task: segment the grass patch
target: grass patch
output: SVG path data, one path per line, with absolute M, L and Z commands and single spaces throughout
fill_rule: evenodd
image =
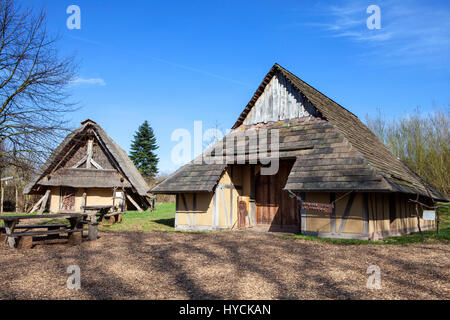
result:
M 161 204 L 157 204 L 155 209 L 153 212 L 149 211 L 140 212 L 134 211 L 129 211 L 122 215 L 122 222 L 113 224 L 104 223 L 100 226 L 100 230 L 105 230 L 124 231 L 122 230 L 145 231 L 153 230 L 160 231 L 174 231 L 175 215 L 175 203 L 163 203 Z
M 450 243 L 450 204 L 444 204 L 440 203 L 446 207 L 444 208 L 440 208 L 440 233 L 438 234 L 433 230 L 424 231 L 423 239 L 419 232 L 413 233 L 406 235 L 394 237 L 388 237 L 378 241 L 374 241 L 351 239 L 338 239 L 320 238 L 311 236 L 296 234 L 289 234 L 281 236 L 286 239 L 302 239 L 344 245 L 365 245 L 370 244 L 383 245 L 387 244 L 392 245 L 400 245 L 418 243 Z

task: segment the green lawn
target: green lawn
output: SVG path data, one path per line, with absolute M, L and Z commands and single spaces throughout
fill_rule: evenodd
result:
M 129 211 L 121 217 L 123 217 L 122 223 L 116 223 L 112 225 L 107 223 L 100 225 L 100 230 L 151 230 L 174 231 L 175 211 L 175 203 L 163 203 L 156 205 L 155 212 L 147 211 L 140 213 L 136 211 Z M 68 223 L 66 219 L 52 219 L 43 221 L 40 224 Z M 5 216 L 10 215 L 22 215 L 22 213 L 4 213 Z M 3 226 L 3 220 L 0 220 L 0 226 Z M 37 213 L 25 214 L 28 215 L 37 215 Z
M 325 242 L 339 244 L 394 244 L 427 243 L 450 243 L 450 203 L 445 204 L 440 204 L 447 206 L 440 209 L 440 234 L 437 234 L 435 230 L 424 231 L 423 239 L 419 232 L 407 235 L 394 237 L 390 237 L 377 241 L 373 241 L 350 239 L 334 239 L 320 238 L 298 234 L 290 235 L 285 235 L 282 237 L 289 239 L 304 239 Z
M 100 230 L 146 230 L 169 231 L 174 231 L 175 213 L 175 203 L 164 203 L 158 204 L 153 212 L 147 211 L 140 213 L 136 211 L 129 211 L 121 217 L 123 218 L 122 223 L 109 224 L 105 223 L 100 226 Z

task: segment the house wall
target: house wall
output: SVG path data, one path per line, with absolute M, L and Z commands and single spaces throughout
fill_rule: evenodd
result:
M 335 208 L 332 214 L 302 209 L 300 227 L 303 234 L 325 237 L 342 238 L 375 239 L 418 231 L 415 205 L 407 200 L 412 196 L 400 194 L 378 193 L 351 193 L 309 192 L 302 194 L 306 202 L 330 203 L 335 198 Z M 227 169 L 220 179 L 214 192 L 206 193 L 200 193 L 178 194 L 176 198 L 176 215 L 175 228 L 181 230 L 208 230 L 237 228 L 238 212 L 237 200 L 239 196 L 246 196 L 252 199 L 251 172 L 250 166 L 235 166 Z M 423 231 L 434 227 L 434 221 L 425 221 L 420 217 L 420 224 Z M 252 227 L 256 225 L 255 213 L 249 208 L 250 220 Z M 259 168 L 253 168 L 256 172 Z
M 83 193 L 86 192 L 86 205 L 113 205 L 113 190 L 109 188 L 87 188 L 89 189 L 81 188 L 76 189 L 75 202 L 75 211 L 77 212 L 81 211 L 81 207 L 82 203 Z M 50 203 L 49 207 L 50 209 L 50 213 L 58 213 L 60 210 L 60 202 L 61 198 L 60 191 L 61 191 L 60 187 L 51 187 Z M 118 200 L 114 203 L 118 206 Z
M 378 238 L 389 236 L 393 236 L 418 231 L 416 205 L 408 200 L 415 200 L 415 197 L 404 194 L 371 193 L 368 197 L 369 217 L 369 233 L 374 235 Z M 422 209 L 418 206 L 420 225 L 422 230 L 427 230 L 435 227 L 435 221 L 427 221 L 422 219 Z
M 220 179 L 217 186 L 213 192 L 207 193 L 181 193 L 176 195 L 176 209 L 175 228 L 179 230 L 203 230 L 224 229 L 236 227 L 238 215 L 237 201 L 237 197 L 244 194 L 244 188 L 238 184 L 243 180 L 239 180 L 244 170 L 243 168 L 238 171 L 227 169 Z M 231 178 L 231 176 L 236 176 L 236 180 Z
M 353 193 L 348 194 L 342 193 L 305 193 L 305 201 L 309 202 L 330 203 L 333 196 L 337 201 L 335 202 L 334 219 L 331 214 L 304 210 L 302 210 L 302 222 L 301 229 L 303 234 L 314 235 L 322 237 L 341 238 L 346 238 L 375 239 L 418 231 L 416 210 L 414 203 L 407 201 L 414 198 L 403 194 L 375 193 Z M 434 228 L 434 221 L 425 221 L 420 217 L 421 230 L 426 230 Z M 422 212 L 419 207 L 419 216 L 422 216 Z M 350 206 L 349 198 L 353 198 Z

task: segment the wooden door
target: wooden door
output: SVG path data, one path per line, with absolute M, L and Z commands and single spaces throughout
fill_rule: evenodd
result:
M 61 187 L 60 209 L 61 211 L 68 212 L 75 212 L 75 203 L 76 189 L 74 188 L 65 187 Z
M 258 225 L 269 225 L 282 228 L 286 226 L 299 226 L 299 221 L 297 209 L 297 200 L 290 198 L 288 192 L 283 190 L 287 180 L 288 176 L 293 165 L 293 161 L 280 161 L 278 173 L 274 175 L 257 175 L 255 180 L 256 206 L 256 216 Z

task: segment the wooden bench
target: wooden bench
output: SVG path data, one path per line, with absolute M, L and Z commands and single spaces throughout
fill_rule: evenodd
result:
M 40 216 L 30 215 L 0 216 L 0 219 L 4 221 L 5 226 L 2 230 L 1 235 L 2 239 L 4 234 L 6 242 L 13 248 L 28 248 L 32 246 L 33 241 L 33 237 L 44 236 L 49 237 L 54 236 L 58 236 L 63 233 L 69 234 L 68 235 L 69 244 L 77 244 L 82 242 L 82 234 L 83 228 L 80 222 L 88 216 L 86 214 L 78 213 L 65 213 L 61 214 L 39 215 Z M 51 220 L 57 218 L 63 218 L 68 220 L 69 224 L 46 224 L 24 225 L 18 224 L 22 221 L 30 219 L 45 220 Z
M 16 248 L 23 249 L 27 248 L 31 248 L 33 243 L 33 237 L 42 236 L 55 235 L 59 235 L 65 233 L 69 234 L 68 242 L 72 245 L 78 244 L 82 242 L 82 232 L 85 230 L 82 228 L 75 229 L 66 229 L 43 231 L 37 231 L 19 232 L 15 232 L 8 235 L 8 237 L 17 238 Z
M 112 206 L 85 206 L 82 213 L 64 212 L 58 214 L 38 215 L 28 215 L 0 216 L 0 220 L 3 220 L 5 227 L 0 230 L 0 238 L 3 238 L 11 248 L 20 248 L 31 247 L 33 239 L 32 237 L 58 235 L 62 233 L 68 233 L 69 244 L 77 244 L 82 242 L 82 235 L 83 225 L 88 224 L 88 240 L 96 240 L 98 237 L 98 224 L 109 211 Z M 62 224 L 48 224 L 26 225 L 18 225 L 23 220 L 29 219 L 45 220 L 60 219 L 67 219 L 70 225 Z M 21 232 L 17 232 L 16 229 L 23 229 L 29 231 Z M 121 213 L 121 212 L 111 214 L 114 216 Z
M 103 217 L 103 218 L 102 222 L 116 223 L 121 223 L 122 221 L 122 216 L 123 212 L 110 212 L 112 213 L 105 214 Z
M 43 228 L 52 229 L 62 228 L 66 228 L 68 226 L 65 224 L 46 224 L 48 225 L 43 224 L 41 225 L 19 225 L 15 226 L 15 229 L 39 229 Z

